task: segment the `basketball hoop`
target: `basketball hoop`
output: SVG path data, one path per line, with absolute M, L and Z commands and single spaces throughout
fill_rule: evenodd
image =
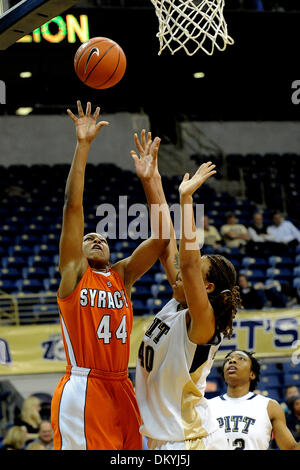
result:
M 227 45 L 232 45 L 235 41 L 227 34 L 227 25 L 223 15 L 225 0 L 151 0 L 159 21 L 159 31 L 156 36 L 158 37 L 160 45 L 160 49 L 157 55 L 161 55 L 162 51 L 167 48 L 173 54 L 183 48 L 187 55 L 192 56 L 201 48 L 208 56 L 213 54 L 215 47 L 220 51 L 224 51 Z

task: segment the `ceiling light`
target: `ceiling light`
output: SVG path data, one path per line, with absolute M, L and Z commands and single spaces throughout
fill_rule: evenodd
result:
M 25 116 L 29 114 L 33 111 L 33 108 L 31 107 L 21 107 L 16 110 L 16 115 L 23 116 Z
M 29 71 L 24 71 L 20 73 L 20 77 L 23 78 L 30 78 L 32 75 L 33 74 Z
M 205 73 L 203 72 L 197 72 L 193 74 L 194 78 L 203 78 L 205 77 Z

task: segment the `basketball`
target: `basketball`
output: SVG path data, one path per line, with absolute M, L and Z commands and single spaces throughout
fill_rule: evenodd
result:
M 104 89 L 112 87 L 118 83 L 122 78 L 126 69 L 126 57 L 121 47 L 114 41 L 108 38 L 102 37 L 95 37 L 80 46 L 77 51 L 74 57 L 74 65 L 75 71 L 80 80 L 86 85 L 95 89 Z

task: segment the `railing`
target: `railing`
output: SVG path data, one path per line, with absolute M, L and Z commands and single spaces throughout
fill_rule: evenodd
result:
M 21 293 L 12 295 L 2 291 L 0 291 L 0 325 L 3 326 L 34 324 L 53 323 L 59 322 L 59 318 L 56 295 L 54 292 L 36 293 L 38 294 L 30 293 Z

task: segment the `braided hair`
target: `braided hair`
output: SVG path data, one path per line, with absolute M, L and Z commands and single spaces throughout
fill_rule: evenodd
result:
M 238 286 L 236 284 L 236 271 L 232 263 L 222 255 L 206 255 L 210 262 L 210 267 L 206 276 L 208 282 L 214 283 L 215 287 L 214 291 L 208 294 L 209 300 L 213 308 L 216 321 L 217 328 L 225 337 L 229 338 L 232 336 L 233 328 L 233 320 L 237 312 L 238 308 L 242 307 L 241 299 Z

